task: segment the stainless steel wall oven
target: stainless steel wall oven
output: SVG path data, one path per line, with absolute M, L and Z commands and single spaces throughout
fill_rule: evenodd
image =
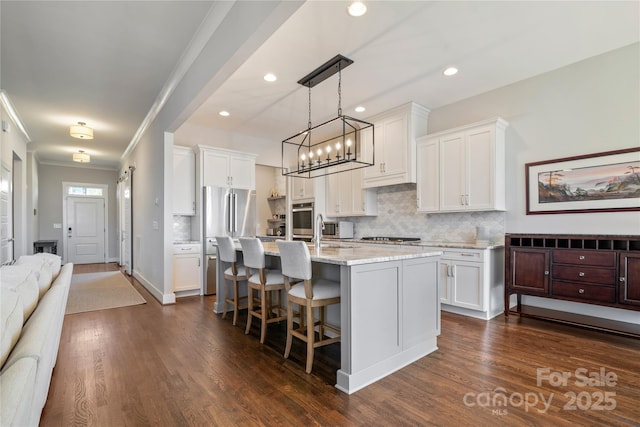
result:
M 292 236 L 293 240 L 302 240 L 309 241 L 313 238 L 314 216 L 314 204 L 311 202 L 307 203 L 298 203 L 292 205 Z

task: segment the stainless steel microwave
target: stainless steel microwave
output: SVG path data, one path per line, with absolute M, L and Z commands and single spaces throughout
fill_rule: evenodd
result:
M 352 222 L 344 221 L 324 221 L 324 228 L 322 231 L 322 235 L 324 238 L 328 238 L 345 239 L 354 237 L 354 228 Z

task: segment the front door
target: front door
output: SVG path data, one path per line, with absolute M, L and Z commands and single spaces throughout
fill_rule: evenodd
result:
M 106 262 L 105 255 L 105 204 L 103 198 L 81 197 L 68 196 L 66 206 L 66 237 L 67 261 L 78 264 L 95 263 L 101 263 Z

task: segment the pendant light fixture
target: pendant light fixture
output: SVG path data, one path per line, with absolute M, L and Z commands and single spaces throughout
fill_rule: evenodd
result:
M 70 125 L 70 135 L 75 138 L 84 139 L 93 139 L 93 129 L 87 126 L 85 122 L 78 122 L 78 125 Z
M 364 121 L 343 115 L 341 105 L 341 73 L 343 69 L 352 64 L 352 60 L 341 55 L 337 55 L 297 82 L 302 85 L 308 87 L 308 109 L 309 115 L 307 129 L 296 134 L 282 141 L 282 163 L 283 175 L 304 178 L 312 178 L 366 167 L 374 165 L 374 125 Z M 311 88 L 330 77 L 338 72 L 338 106 L 337 117 L 319 125 L 312 126 L 311 115 Z
M 89 163 L 90 161 L 90 155 L 81 150 L 80 149 L 78 153 L 73 153 L 72 157 L 74 162 L 85 163 Z

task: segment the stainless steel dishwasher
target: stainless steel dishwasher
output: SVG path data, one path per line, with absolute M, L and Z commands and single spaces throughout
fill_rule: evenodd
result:
M 217 247 L 215 244 L 215 239 L 207 238 L 205 242 L 205 278 L 204 295 L 211 295 L 216 294 L 217 274 L 216 266 L 217 258 Z

